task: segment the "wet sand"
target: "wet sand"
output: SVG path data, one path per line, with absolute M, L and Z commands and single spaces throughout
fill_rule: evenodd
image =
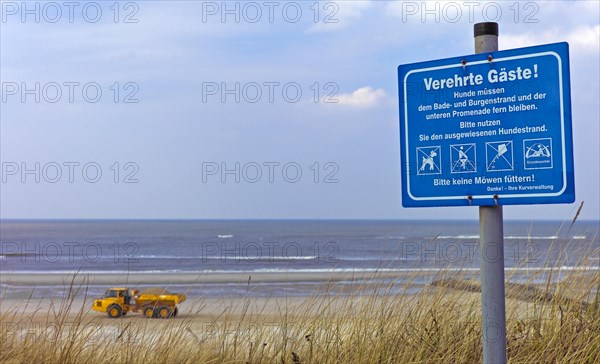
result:
M 100 273 L 88 274 L 80 273 L 76 275 L 55 273 L 3 273 L 0 277 L 0 283 L 4 284 L 35 285 L 59 285 L 73 281 L 76 284 L 126 285 L 149 284 L 175 284 L 198 283 L 245 283 L 249 281 L 257 283 L 282 282 L 330 282 L 354 280 L 408 277 L 437 274 L 439 270 L 410 271 L 398 271 L 390 272 L 382 271 L 374 272 L 354 271 L 332 272 L 254 272 L 250 273 L 230 272 L 216 273 L 212 272 L 199 274 L 193 273 L 132 273 L 128 274 Z

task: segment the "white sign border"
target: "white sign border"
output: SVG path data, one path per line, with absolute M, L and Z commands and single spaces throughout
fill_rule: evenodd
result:
M 489 199 L 498 196 L 498 198 L 521 198 L 544 197 L 553 197 L 562 195 L 567 187 L 566 153 L 564 115 L 563 79 L 562 70 L 562 59 L 558 53 L 551 51 L 542 52 L 523 55 L 506 57 L 492 60 L 495 63 L 519 59 L 529 58 L 549 55 L 555 57 L 558 61 L 560 110 L 562 162 L 563 171 L 563 185 L 560 191 L 552 193 L 511 194 L 502 195 L 500 194 L 480 195 L 476 195 L 470 196 L 473 199 Z M 405 122 L 405 138 L 406 158 L 410 155 L 408 151 L 409 147 L 408 136 L 409 136 L 408 121 L 408 116 L 407 79 L 411 74 L 422 72 L 461 67 L 464 66 L 461 63 L 442 66 L 411 70 L 404 76 L 404 100 Z M 422 197 L 417 197 L 412 194 L 410 188 L 410 164 L 406 159 L 406 174 L 407 192 L 411 199 L 415 201 L 432 201 L 453 200 L 468 199 L 469 196 L 448 196 Z M 489 63 L 488 59 L 475 62 L 469 64 L 474 65 Z

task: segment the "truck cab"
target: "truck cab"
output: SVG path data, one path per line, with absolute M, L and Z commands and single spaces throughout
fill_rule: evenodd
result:
M 96 311 L 101 312 L 106 312 L 109 317 L 116 318 L 127 314 L 131 308 L 130 306 L 133 304 L 133 292 L 126 288 L 111 288 L 107 290 L 102 298 L 94 300 L 92 308 Z
M 129 305 L 132 304 L 132 300 L 134 295 L 134 291 L 126 288 L 111 288 L 105 292 L 105 298 L 115 298 L 117 303 L 117 301 L 121 304 Z

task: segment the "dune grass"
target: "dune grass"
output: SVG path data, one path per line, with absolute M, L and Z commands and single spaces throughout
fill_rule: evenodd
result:
M 269 314 L 252 297 L 229 301 L 221 313 L 201 322 L 197 319 L 204 311 L 202 299 L 182 307 L 180 316 L 170 319 L 127 318 L 111 320 L 102 315 L 89 315 L 90 299 L 76 300 L 71 292 L 82 288 L 71 286 L 68 294 L 40 315 L 39 309 L 26 311 L 17 309 L 2 313 L 0 319 L 0 363 L 11 363 L 293 363 L 477 363 L 482 361 L 480 296 L 475 281 L 455 272 L 444 274 L 443 270 L 435 279 L 436 284 L 425 287 L 416 294 L 408 291 L 412 284 L 381 278 L 377 284 L 361 281 L 343 293 L 332 294 L 329 290 L 334 283 L 325 284 L 319 292 L 295 305 L 289 305 L 282 299 Z M 562 270 L 559 265 L 538 271 L 530 270 L 530 283 L 507 285 L 507 350 L 509 363 L 600 363 L 600 271 L 591 269 L 570 270 L 559 280 L 551 278 Z M 587 256 L 596 257 L 600 252 L 593 249 Z M 544 284 L 532 283 L 546 280 Z

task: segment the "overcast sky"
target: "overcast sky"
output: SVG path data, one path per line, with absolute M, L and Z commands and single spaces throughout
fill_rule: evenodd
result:
M 581 201 L 586 201 L 580 219 L 600 219 L 599 81 L 600 13 L 598 1 L 500 2 L 448 2 L 368 1 L 226 2 L 177 1 L 96 2 L 52 3 L 19 2 L 2 1 L 1 44 L 1 145 L 2 175 L 0 211 L 2 218 L 230 218 L 477 219 L 477 207 L 405 209 L 401 207 L 397 65 L 473 54 L 473 23 L 496 20 L 500 26 L 500 50 L 565 41 L 570 45 L 576 192 L 577 203 L 569 205 L 506 206 L 505 219 L 572 219 Z

